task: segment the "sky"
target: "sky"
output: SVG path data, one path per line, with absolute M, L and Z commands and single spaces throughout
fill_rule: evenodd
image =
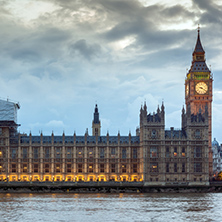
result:
M 0 0 L 0 99 L 7 99 L 20 103 L 21 107 L 18 113 L 19 132 L 36 135 L 41 132 L 45 135 L 51 135 L 52 131 L 57 135 L 65 134 L 73 136 L 74 130 L 77 135 L 83 135 L 88 127 L 90 135 L 95 104 L 97 103 L 100 115 L 102 135 L 106 135 L 107 131 L 112 135 L 117 135 L 119 130 L 120 135 L 134 134 L 139 124 L 139 113 L 141 105 L 146 101 L 148 112 L 154 113 L 164 101 L 166 116 L 165 114 L 166 128 L 181 128 L 181 111 L 185 101 L 185 91 L 184 86 L 186 74 L 191 65 L 192 54 L 197 38 L 197 28 L 199 23 L 202 44 L 206 53 L 206 62 L 213 74 L 213 137 L 217 138 L 218 142 L 222 143 L 222 61 L 222 1 L 216 0 L 85 0 Z

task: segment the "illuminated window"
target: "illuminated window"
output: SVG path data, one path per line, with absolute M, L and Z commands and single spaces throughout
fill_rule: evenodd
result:
M 150 172 L 158 172 L 158 163 L 150 163 Z
M 186 156 L 185 152 L 185 148 L 183 146 L 182 151 L 182 157 L 185 157 Z
M 71 154 L 71 148 L 67 148 L 67 154 L 66 155 L 67 159 L 71 159 L 72 155 Z
M 23 164 L 23 172 L 26 173 L 27 171 L 27 164 Z
M 126 173 L 126 164 L 122 164 L 122 173 Z
M 55 169 L 57 173 L 60 173 L 60 164 L 55 164 L 55 168 L 57 169 Z
M 0 159 L 2 156 L 2 151 L 0 151 Z
M 174 151 L 174 157 L 177 157 L 177 148 L 175 146 Z
M 93 164 L 89 164 L 89 172 L 92 173 L 93 171 Z

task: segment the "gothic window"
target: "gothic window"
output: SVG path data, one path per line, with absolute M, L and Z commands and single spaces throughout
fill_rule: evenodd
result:
M 23 173 L 27 173 L 27 164 L 23 164 Z
M 169 158 L 170 156 L 170 154 L 169 147 L 166 147 L 166 157 Z
M 115 167 L 116 165 L 115 164 L 111 164 L 111 173 L 115 173 Z
M 185 157 L 186 156 L 185 151 L 185 147 L 182 147 L 182 157 Z
M 168 174 L 169 170 L 169 163 L 166 163 L 166 171 Z
M 39 149 L 38 148 L 34 148 L 33 154 L 34 153 L 33 157 L 34 159 L 38 159 L 38 153 L 39 155 L 38 151 Z
M 174 163 L 174 172 L 177 172 L 177 163 Z
M 28 157 L 28 148 L 23 148 L 22 153 L 22 155 L 23 159 L 27 159 Z
M 194 158 L 201 158 L 202 156 L 202 152 L 201 147 L 195 147 L 194 150 Z
M 49 173 L 50 171 L 50 165 L 49 164 L 45 164 L 44 166 L 45 170 L 45 173 Z
M 66 155 L 67 159 L 71 159 L 72 155 L 71 148 L 69 146 L 67 149 Z
M 111 148 L 111 155 L 115 155 L 115 148 Z
M 77 152 L 77 156 L 78 158 L 82 158 L 83 156 L 83 148 L 78 148 Z
M 16 158 L 16 153 L 17 155 L 16 150 L 15 148 L 11 148 L 11 158 L 14 159 Z
M 11 173 L 16 172 L 16 164 L 11 164 L 11 172 L 13 172 Z
M 156 158 L 157 156 L 157 147 L 151 147 L 150 150 L 150 157 L 152 158 Z
M 177 157 L 177 147 L 174 147 L 174 157 Z
M 71 173 L 71 164 L 67 164 L 66 169 L 67 173 Z
M 198 128 L 195 132 L 195 138 L 200 138 L 200 130 Z
M 150 163 L 150 172 L 158 172 L 158 163 Z
M 78 164 L 78 172 L 81 173 L 82 173 L 83 169 L 82 170 L 83 166 L 82 164 Z
M 137 157 L 137 148 L 133 148 L 133 159 L 136 159 Z
M 104 164 L 100 164 L 100 172 L 103 173 L 104 173 Z
M 122 173 L 126 173 L 126 164 L 122 164 Z
M 61 167 L 59 163 L 55 164 L 55 171 L 56 173 L 60 173 L 61 168 L 60 170 Z
M 50 148 L 49 147 L 45 147 L 45 157 L 46 159 L 50 158 Z
M 126 157 L 126 148 L 122 148 L 122 158 L 125 159 Z
M 38 164 L 34 164 L 33 168 L 33 172 L 36 173 L 38 173 Z
M 105 153 L 104 148 L 100 148 L 100 158 L 103 159 L 104 159 L 105 155 Z
M 137 173 L 137 164 L 133 164 L 133 173 Z
M 202 172 L 202 163 L 194 163 L 194 172 Z
M 55 151 L 55 153 L 56 159 L 60 159 L 61 157 L 61 148 L 59 147 L 57 147 Z
M 89 173 L 92 173 L 93 171 L 93 164 L 89 164 Z
M 182 163 L 182 173 L 186 172 L 185 171 L 185 163 Z

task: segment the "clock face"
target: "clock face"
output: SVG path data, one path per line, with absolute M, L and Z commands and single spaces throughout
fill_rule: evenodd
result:
M 202 82 L 200 82 L 197 84 L 196 85 L 195 89 L 198 94 L 204 94 L 208 91 L 208 87 L 206 83 Z
M 190 94 L 189 93 L 189 85 L 187 83 L 186 88 L 186 95 Z

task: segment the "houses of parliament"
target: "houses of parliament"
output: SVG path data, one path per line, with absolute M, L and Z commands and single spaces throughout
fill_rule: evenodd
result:
M 143 182 L 146 185 L 159 185 L 163 186 L 169 184 L 200 185 L 208 185 L 212 177 L 212 153 L 211 148 L 212 120 L 212 76 L 205 59 L 205 52 L 202 46 L 200 38 L 200 30 L 198 29 L 196 44 L 192 56 L 192 61 L 191 66 L 186 75 L 184 87 L 185 97 L 185 105 L 181 112 L 181 130 L 176 130 L 172 127 L 168 130 L 165 129 L 165 107 L 163 103 L 153 114 L 149 114 L 146 102 L 140 109 L 140 118 L 139 127 L 136 132 L 136 136 L 129 135 L 125 136 L 119 134 L 116 136 L 108 135 L 101 135 L 101 122 L 99 116 L 99 110 L 96 104 L 92 124 L 92 136 L 87 133 L 81 136 L 75 134 L 68 136 L 64 134 L 60 136 L 50 135 L 31 135 L 22 134 L 18 133 L 17 114 L 20 105 L 6 100 L 0 100 L 0 181 L 37 181 L 41 182 L 54 181 L 63 182 L 67 181 L 71 182 L 102 181 L 106 182 L 111 181 Z

